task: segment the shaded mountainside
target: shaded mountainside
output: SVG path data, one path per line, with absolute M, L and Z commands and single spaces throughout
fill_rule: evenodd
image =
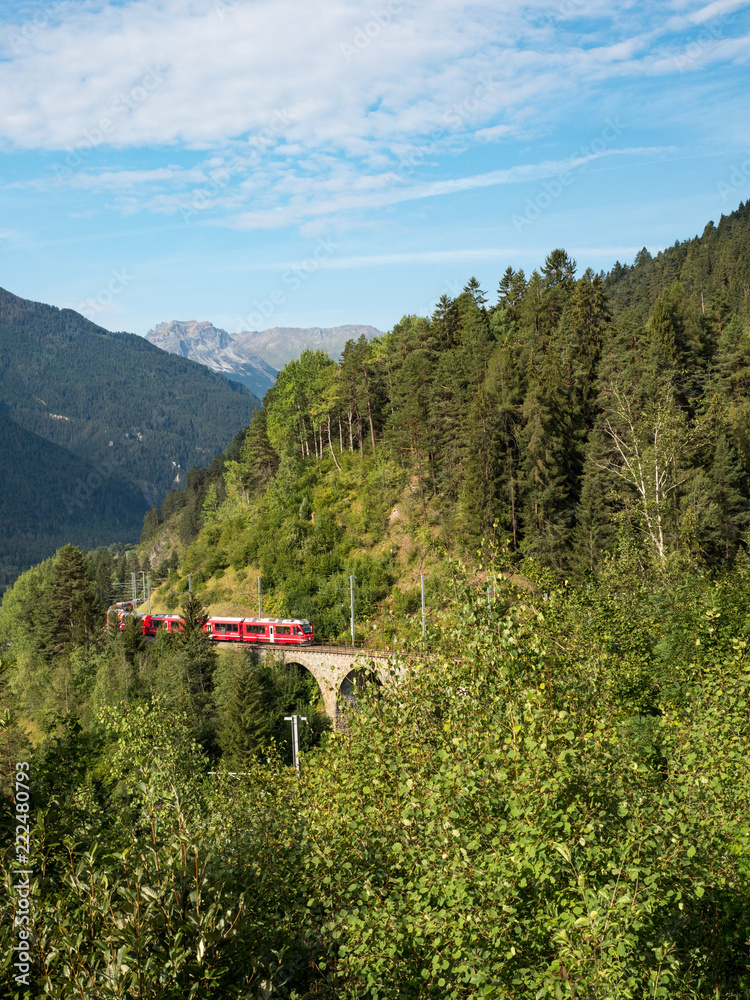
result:
M 45 558 L 68 542 L 87 548 L 119 542 L 132 542 L 140 530 L 147 504 L 139 487 L 123 478 L 115 463 L 97 467 L 75 456 L 69 451 L 22 428 L 4 413 L 0 413 L 0 469 L 2 473 L 2 487 L 0 491 L 0 593 L 22 571 Z
M 162 351 L 137 335 L 105 331 L 74 311 L 28 301 L 0 289 L 0 404 L 16 427 L 13 448 L 5 451 L 4 466 L 12 474 L 20 496 L 69 494 L 80 477 L 85 483 L 93 470 L 110 484 L 87 495 L 85 510 L 71 510 L 69 520 L 53 518 L 55 525 L 67 524 L 71 532 L 65 538 L 84 540 L 88 526 L 110 524 L 110 541 L 137 537 L 135 512 L 157 501 L 176 483 L 183 483 L 190 467 L 209 465 L 213 455 L 222 451 L 260 403 L 247 389 L 194 362 Z M 10 566 L 28 566 L 43 554 L 48 555 L 59 545 L 60 531 L 50 529 L 47 547 L 42 541 L 51 522 L 42 504 L 13 505 L 15 520 L 4 527 L 5 546 L 0 552 L 0 562 L 10 574 Z M 45 452 L 38 440 L 30 448 L 39 458 L 32 462 L 17 458 L 20 429 L 51 444 Z M 119 509 L 110 503 L 116 478 L 124 500 Z M 101 542 L 107 541 L 107 533 L 96 528 L 91 535 Z M 35 540 L 24 557 L 22 553 L 22 539 Z M 61 474 L 67 461 L 74 475 Z
M 274 383 L 279 372 L 261 357 L 243 347 L 230 334 L 208 322 L 175 321 L 162 323 L 148 333 L 146 339 L 151 343 L 168 352 L 192 359 L 244 385 L 261 400 Z
M 222 450 L 259 404 L 257 399 L 244 388 L 190 360 L 164 352 L 134 334 L 108 332 L 74 312 L 24 300 L 0 290 L 0 395 L 16 423 L 92 462 L 107 462 L 114 447 L 120 465 L 149 497 L 159 497 L 175 482 L 178 470 L 208 463 L 214 453 Z

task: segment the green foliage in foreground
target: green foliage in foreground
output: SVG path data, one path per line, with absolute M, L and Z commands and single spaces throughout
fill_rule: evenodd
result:
M 502 590 L 490 610 L 482 593 L 456 582 L 456 603 L 437 628 L 433 657 L 363 693 L 345 731 L 304 756 L 301 778 L 273 758 L 249 761 L 242 776 L 215 775 L 187 719 L 161 702 L 102 710 L 86 733 L 74 725 L 32 755 L 36 994 L 58 997 L 333 998 L 340 1000 L 415 998 L 633 998 L 747 998 L 750 907 L 747 746 L 750 702 L 747 644 L 750 574 L 742 565 L 723 583 L 691 578 L 682 588 L 639 579 L 622 560 L 591 586 L 550 593 L 547 601 Z M 13 937 L 7 915 L 0 924 L 3 956 L 9 956 Z M 15 996 L 8 963 L 0 973 L 3 996 Z M 11 852 L 3 860 L 7 897 L 12 898 Z

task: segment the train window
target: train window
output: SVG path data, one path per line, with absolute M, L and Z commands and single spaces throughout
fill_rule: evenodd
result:
M 234 623 L 229 623 L 226 627 L 227 633 L 238 633 L 238 624 Z
M 276 627 L 276 635 L 291 635 L 291 628 L 288 626 L 280 626 L 282 625 Z
M 313 630 L 312 626 L 309 624 L 303 624 L 302 626 L 302 630 L 304 634 L 309 635 L 307 634 L 312 634 Z
M 248 634 L 258 634 L 265 635 L 265 626 L 261 625 L 253 624 L 245 624 L 245 632 Z

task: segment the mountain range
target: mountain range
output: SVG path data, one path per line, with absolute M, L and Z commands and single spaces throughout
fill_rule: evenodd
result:
M 303 328 L 277 327 L 261 331 L 243 331 L 232 335 L 208 322 L 174 320 L 159 324 L 146 335 L 147 341 L 165 350 L 199 362 L 245 385 L 261 399 L 274 382 L 279 370 L 291 360 L 300 357 L 304 350 L 321 350 L 337 361 L 349 339 L 357 341 L 363 334 L 367 340 L 383 334 L 373 326 L 352 324 L 328 328 L 317 327 Z
M 368 325 L 348 324 L 329 328 L 318 327 L 304 328 L 276 327 L 261 331 L 243 331 L 234 335 L 234 339 L 246 349 L 262 356 L 271 364 L 280 369 L 289 361 L 300 356 L 304 350 L 322 350 L 335 360 L 339 359 L 348 340 L 357 341 L 363 334 L 367 340 L 382 335 L 382 331 Z
M 146 339 L 152 344 L 170 353 L 189 358 L 223 374 L 228 378 L 243 384 L 261 400 L 275 381 L 279 372 L 261 357 L 245 348 L 239 340 L 208 322 L 174 320 L 168 323 L 161 323 L 147 334 Z

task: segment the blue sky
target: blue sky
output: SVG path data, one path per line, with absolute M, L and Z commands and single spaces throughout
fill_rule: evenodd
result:
M 608 269 L 617 259 L 629 263 L 643 244 L 654 250 L 693 235 L 750 196 L 750 2 L 677 0 L 661 3 L 568 0 L 460 3 L 453 0 L 337 0 L 315 5 L 306 0 L 41 0 L 37 3 L 4 0 L 0 13 L 0 286 L 28 298 L 77 309 L 107 328 L 144 334 L 161 320 L 209 320 L 229 331 L 365 322 L 387 330 L 406 313 L 428 314 L 441 294 L 456 295 L 473 274 L 494 303 L 499 279 L 508 265 L 531 272 L 552 248 L 565 247 L 583 268 Z

